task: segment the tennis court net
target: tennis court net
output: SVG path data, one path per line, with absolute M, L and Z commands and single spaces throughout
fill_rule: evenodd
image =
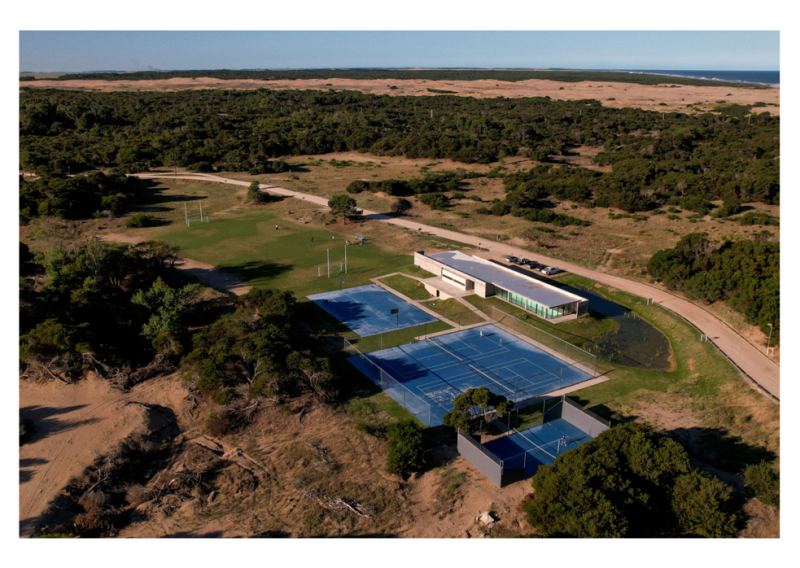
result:
M 464 365 L 465 363 L 464 359 L 456 355 L 450 351 L 429 338 L 426 338 L 426 342 L 434 347 L 438 350 L 447 355 L 459 363 L 459 364 Z
M 485 372 L 480 370 L 474 366 L 470 364 L 468 365 L 468 369 L 486 380 L 504 390 L 507 394 L 506 398 L 511 401 L 516 402 L 516 396 L 515 391 L 511 390 L 509 386 L 502 383 L 498 380 L 493 378 Z
M 542 446 L 532 441 L 531 439 L 515 429 L 513 429 L 514 434 L 525 440 L 527 442 L 534 447 L 534 449 L 546 455 L 555 460 L 558 454 L 558 449 L 556 449 L 556 455 L 554 455 L 549 451 L 545 450 Z M 550 444 L 544 444 L 549 447 L 552 443 Z M 561 441 L 553 443 L 559 444 Z

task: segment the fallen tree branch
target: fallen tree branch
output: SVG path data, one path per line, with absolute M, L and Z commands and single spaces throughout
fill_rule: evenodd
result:
M 210 451 L 225 461 L 229 461 L 247 471 L 257 478 L 261 478 L 268 477 L 269 473 L 265 468 L 237 447 L 230 446 L 221 440 L 204 435 L 190 441 Z
M 367 518 L 372 518 L 374 513 L 373 509 L 369 506 L 353 501 L 349 501 L 339 497 L 330 498 L 322 495 L 317 490 L 314 489 L 305 491 L 306 496 L 318 502 L 325 509 L 336 511 L 348 511 L 360 517 Z

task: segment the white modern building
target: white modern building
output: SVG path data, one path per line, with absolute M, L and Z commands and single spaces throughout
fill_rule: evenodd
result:
M 445 286 L 438 286 L 428 280 L 425 286 L 438 297 L 447 295 L 447 289 L 455 289 L 463 293 L 475 293 L 484 298 L 496 297 L 515 305 L 541 318 L 557 322 L 576 318 L 588 312 L 588 299 L 558 288 L 531 276 L 525 275 L 510 268 L 475 256 L 470 256 L 458 251 L 449 251 L 426 256 L 423 251 L 414 252 L 414 264 L 440 278 Z

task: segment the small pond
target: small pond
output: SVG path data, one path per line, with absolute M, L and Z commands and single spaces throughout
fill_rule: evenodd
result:
M 589 299 L 589 309 L 617 321 L 621 326 L 615 330 L 585 342 L 583 348 L 598 356 L 598 359 L 622 366 L 655 370 L 669 370 L 671 349 L 668 339 L 657 329 L 628 309 L 593 292 L 586 288 L 566 285 L 562 288 Z

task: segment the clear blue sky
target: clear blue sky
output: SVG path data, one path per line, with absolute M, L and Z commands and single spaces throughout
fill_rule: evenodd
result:
M 40 72 L 110 70 L 136 71 L 154 68 L 165 70 L 198 69 L 393 67 L 477 67 L 685 70 L 779 70 L 779 31 L 729 32 L 725 31 L 577 32 L 550 31 L 536 32 L 464 32 L 456 31 L 434 32 L 301 32 L 279 31 L 274 32 L 122 31 L 107 32 L 95 31 L 22 31 L 20 35 L 20 70 Z

